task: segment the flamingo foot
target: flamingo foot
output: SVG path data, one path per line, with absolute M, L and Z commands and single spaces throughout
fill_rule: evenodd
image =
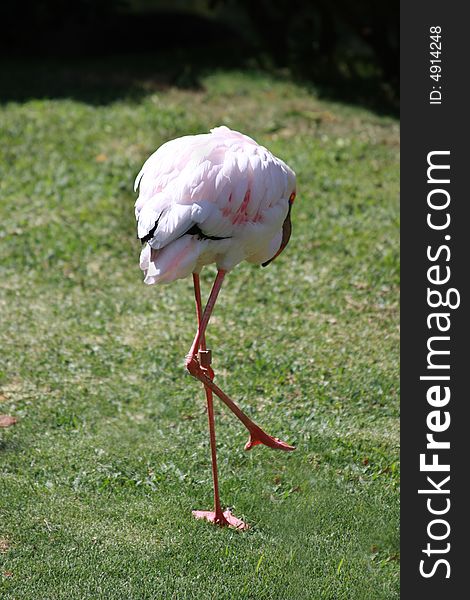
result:
M 288 444 L 279 439 L 280 438 L 270 436 L 258 427 L 257 427 L 250 430 L 250 434 L 249 439 L 244 448 L 246 451 L 250 450 L 254 447 L 261 444 L 265 445 L 271 448 L 286 451 L 291 451 L 295 450 L 295 447 Z
M 222 527 L 226 527 L 226 526 L 241 530 L 245 530 L 249 528 L 248 524 L 234 516 L 229 509 L 228 509 L 223 512 L 195 510 L 192 511 L 193 516 L 198 519 L 204 519 L 210 522 L 218 525 Z

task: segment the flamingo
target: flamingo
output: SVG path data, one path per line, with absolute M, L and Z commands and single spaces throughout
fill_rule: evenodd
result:
M 139 262 L 147 285 L 163 284 L 192 275 L 196 308 L 197 330 L 185 362 L 186 370 L 204 385 L 206 397 L 211 453 L 214 499 L 214 510 L 192 511 L 195 517 L 223 526 L 245 529 L 247 524 L 222 507 L 219 495 L 213 398 L 214 393 L 248 429 L 249 437 L 245 451 L 261 444 L 277 450 L 292 451 L 294 447 L 268 434 L 251 420 L 214 382 L 214 372 L 211 366 L 211 352 L 206 346 L 206 329 L 226 274 L 243 260 L 266 266 L 284 250 L 291 236 L 291 209 L 296 193 L 296 176 L 289 166 L 251 138 L 224 125 L 210 130 L 209 134 L 189 135 L 166 142 L 149 157 L 136 177 L 134 191 L 140 190 L 135 205 L 138 235 L 143 245 Z M 203 266 L 214 263 L 217 267 L 217 273 L 204 311 L 202 306 L 199 274 Z

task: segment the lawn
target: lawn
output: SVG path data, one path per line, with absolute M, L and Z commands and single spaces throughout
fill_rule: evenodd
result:
M 2 598 L 20 600 L 150 599 L 201 600 L 391 600 L 399 597 L 399 519 L 398 188 L 398 123 L 394 118 L 319 97 L 313 89 L 258 72 L 220 70 L 202 76 L 199 87 L 185 88 L 134 80 L 138 93 L 91 101 L 75 93 L 5 102 L 0 106 L 0 234 L 1 306 L 0 413 L 17 417 L 17 425 L 0 430 L 1 481 L 0 586 Z M 220 529 L 191 518 L 191 508 L 211 508 L 212 492 L 205 399 L 201 385 L 184 372 L 183 362 L 195 332 L 192 282 L 184 279 L 167 286 L 144 286 L 138 264 L 140 246 L 135 236 L 133 180 L 145 158 L 164 141 L 184 134 L 204 132 L 219 123 L 245 132 L 287 161 L 297 172 L 298 192 L 293 212 L 293 234 L 287 250 L 265 270 L 245 263 L 228 276 L 207 333 L 218 382 L 256 422 L 298 448 L 289 454 L 258 447 L 245 454 L 246 431 L 216 398 L 215 403 L 222 502 L 252 526 L 247 532 Z M 216 269 L 208 268 L 202 274 L 203 293 L 207 293 Z

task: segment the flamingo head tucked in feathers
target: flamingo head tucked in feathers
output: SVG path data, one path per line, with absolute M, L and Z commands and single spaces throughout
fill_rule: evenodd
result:
M 274 256 L 266 262 L 262 263 L 262 268 L 267 266 L 280 255 L 287 245 L 290 239 L 292 230 L 291 215 L 291 209 L 295 199 L 296 195 L 296 191 L 295 186 L 294 188 L 289 197 L 289 202 L 288 211 L 282 227 L 282 239 L 281 244 L 278 250 Z M 295 176 L 292 171 L 289 174 L 289 180 L 293 175 L 294 185 L 295 185 Z

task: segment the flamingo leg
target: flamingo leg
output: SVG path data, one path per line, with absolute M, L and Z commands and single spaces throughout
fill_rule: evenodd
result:
M 208 520 L 222 526 L 231 526 L 242 529 L 246 527 L 245 523 L 231 514 L 230 510 L 223 511 L 221 506 L 219 492 L 216 450 L 215 423 L 213 407 L 213 391 L 206 385 L 204 385 L 206 396 L 210 439 L 214 493 L 214 511 L 193 511 L 193 514 L 196 518 Z M 212 380 L 214 374 L 210 365 L 210 360 L 211 354 L 206 348 L 205 337 L 204 333 L 200 336 L 199 343 L 199 349 L 198 356 L 202 371 L 206 373 L 208 378 Z M 194 272 L 193 277 L 198 327 L 200 329 L 202 318 L 202 308 L 200 288 L 199 275 Z
M 186 358 L 185 365 L 189 372 L 203 383 L 206 389 L 208 388 L 220 398 L 245 426 L 248 430 L 250 435 L 249 439 L 245 446 L 246 451 L 257 445 L 262 444 L 274 449 L 278 449 L 287 451 L 294 450 L 295 448 L 277 438 L 270 436 L 257 425 L 239 408 L 237 404 L 226 395 L 213 381 L 214 374 L 212 370 L 203 369 L 197 357 L 197 354 L 202 340 L 205 345 L 205 332 L 223 282 L 226 272 L 222 270 L 219 270 L 213 285 L 208 301 L 201 318 L 198 323 L 198 329 L 189 353 Z

